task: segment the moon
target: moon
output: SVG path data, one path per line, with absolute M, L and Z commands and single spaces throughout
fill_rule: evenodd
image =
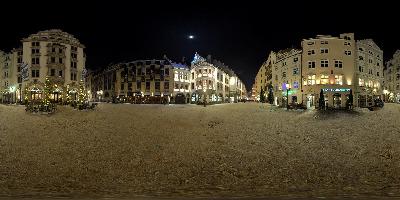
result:
M 189 35 L 188 38 L 190 39 L 194 39 L 194 35 Z

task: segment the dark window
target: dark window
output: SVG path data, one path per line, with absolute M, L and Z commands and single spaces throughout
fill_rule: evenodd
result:
M 63 53 L 62 49 L 59 49 L 59 53 L 62 54 Z
M 164 88 L 165 90 L 169 90 L 169 82 L 164 82 Z
M 55 63 L 55 57 L 51 57 L 51 63 Z
M 136 83 L 137 87 L 137 90 L 140 90 L 141 88 L 141 81 L 137 81 Z
M 194 89 L 194 83 L 191 83 L 191 89 Z
M 32 73 L 32 77 L 34 78 L 38 78 L 39 76 L 39 70 L 33 70 L 31 71 Z
M 121 83 L 121 90 L 124 90 L 124 83 Z
M 132 83 L 128 83 L 128 90 L 131 91 L 132 89 Z
M 150 82 L 147 81 L 146 84 L 146 90 L 150 90 Z
M 55 76 L 55 69 L 51 69 L 50 71 L 51 73 L 50 74 L 51 76 Z
M 52 48 L 52 52 L 54 53 L 56 51 L 55 48 Z
M 160 82 L 155 82 L 155 90 L 160 90 Z
M 165 75 L 168 76 L 169 76 L 169 68 L 166 68 L 165 71 Z
M 63 73 L 63 71 L 61 69 L 59 72 L 59 76 L 62 77 Z
M 62 64 L 63 63 L 63 59 L 61 58 L 59 58 L 59 63 Z

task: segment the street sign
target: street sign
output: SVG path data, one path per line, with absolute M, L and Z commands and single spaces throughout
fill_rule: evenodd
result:
M 344 88 L 338 88 L 334 89 L 330 88 L 321 89 L 324 91 L 322 92 L 350 92 L 350 89 Z

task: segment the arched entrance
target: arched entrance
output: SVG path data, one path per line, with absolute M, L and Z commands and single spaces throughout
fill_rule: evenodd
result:
M 44 88 L 43 84 L 39 83 L 34 84 L 28 85 L 26 89 L 25 100 L 30 101 L 41 101 L 43 97 L 43 88 Z

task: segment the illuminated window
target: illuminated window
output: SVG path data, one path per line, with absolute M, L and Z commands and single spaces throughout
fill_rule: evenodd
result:
M 329 76 L 327 75 L 321 75 L 320 84 L 329 84 Z
M 341 75 L 335 75 L 335 84 L 337 84 L 342 85 L 343 83 L 343 76 Z
M 174 74 L 174 78 L 176 81 L 179 80 L 179 76 L 177 71 L 175 71 Z
M 315 85 L 315 83 L 316 79 L 315 81 L 316 75 L 308 75 L 308 80 L 307 84 L 310 85 Z
M 365 84 L 364 79 L 359 78 L 359 84 L 360 86 L 364 86 Z

